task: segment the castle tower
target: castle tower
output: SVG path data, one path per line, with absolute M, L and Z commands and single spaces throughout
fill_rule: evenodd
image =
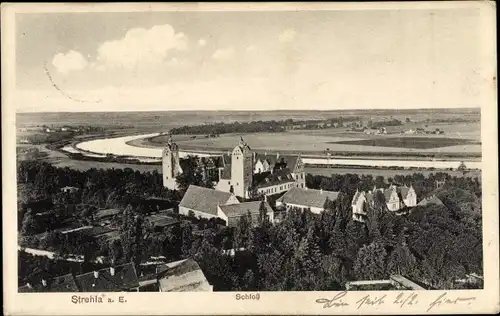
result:
M 178 188 L 176 180 L 177 175 L 181 174 L 182 170 L 180 166 L 179 153 L 179 149 L 176 143 L 172 141 L 171 135 L 163 151 L 162 158 L 163 185 L 169 189 L 174 190 Z
M 251 149 L 244 141 L 242 137 L 239 143 L 233 150 L 231 157 L 231 184 L 233 187 L 235 195 L 240 197 L 247 198 L 249 197 L 248 192 L 249 188 L 252 186 L 253 172 L 253 155 Z

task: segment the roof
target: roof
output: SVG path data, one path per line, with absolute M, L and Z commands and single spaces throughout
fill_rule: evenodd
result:
M 405 288 L 411 290 L 426 290 L 425 288 L 410 280 L 400 275 L 392 275 L 391 274 L 390 279 L 398 283 L 404 287 Z
M 427 197 L 420 201 L 417 205 L 420 206 L 425 206 L 430 204 L 443 205 L 445 204 L 435 195 L 433 195 L 428 197 Z
M 259 214 L 260 210 L 261 203 L 265 203 L 265 205 L 268 211 L 272 209 L 267 202 L 263 201 L 251 201 L 253 202 L 248 202 L 237 204 L 220 206 L 221 209 L 228 218 L 233 217 L 238 217 L 246 215 L 250 212 L 252 214 Z
M 211 291 L 211 287 L 206 278 L 203 272 L 197 263 L 197 262 L 192 259 L 186 259 L 184 260 L 165 265 L 166 269 L 159 273 L 158 280 L 159 285 L 162 292 L 188 292 Z
M 179 205 L 179 206 L 201 211 L 208 214 L 217 215 L 217 205 L 225 205 L 233 194 L 230 193 L 216 190 L 197 186 L 193 185 L 190 185 Z
M 72 274 L 67 274 L 57 277 L 56 277 L 51 280 L 47 280 L 46 287 L 42 283 L 35 285 L 25 285 L 18 288 L 18 292 L 24 293 L 31 292 L 78 292 L 78 287 Z
M 127 291 L 133 288 L 139 287 L 138 277 L 133 263 L 129 263 L 115 267 L 115 271 L 114 275 L 111 275 L 111 269 L 107 268 L 101 269 L 97 271 L 97 279 L 94 271 L 92 272 L 76 276 L 76 283 L 82 292 L 116 292 Z
M 122 213 L 123 211 L 119 209 L 103 209 L 97 211 L 94 217 L 96 219 L 102 219 L 102 218 L 114 216 Z
M 400 193 L 402 198 L 405 199 L 406 199 L 408 195 L 408 191 L 409 192 L 411 187 L 407 187 L 406 185 L 398 187 L 397 188 L 398 193 Z
M 357 204 L 357 203 L 359 199 L 363 194 L 363 193 L 364 192 L 360 191 L 357 190 L 353 198 L 352 203 L 353 205 Z
M 253 183 L 256 188 L 260 188 L 272 186 L 286 183 L 295 182 L 295 180 L 292 175 L 289 169 L 285 168 L 286 169 L 277 170 L 273 173 L 269 172 L 265 172 L 253 175 Z
M 285 166 L 283 166 L 291 170 L 295 170 L 295 168 L 299 160 L 300 155 L 281 155 L 277 154 L 275 155 L 257 154 L 256 156 L 256 160 L 258 159 L 262 161 L 262 162 L 266 161 L 268 162 L 270 166 L 274 167 L 278 161 L 278 163 L 279 163 L 283 162 Z
M 296 187 L 293 187 L 276 201 L 280 201 L 279 202 L 298 205 L 310 207 L 323 208 L 325 202 L 327 197 L 331 200 L 336 200 L 338 196 L 339 192 L 325 191 L 309 189 L 304 189 Z

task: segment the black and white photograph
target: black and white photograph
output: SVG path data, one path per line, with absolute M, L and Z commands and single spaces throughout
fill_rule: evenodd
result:
M 496 100 L 489 97 L 496 82 L 496 67 L 484 48 L 484 7 L 354 10 L 242 10 L 145 10 L 85 11 L 75 3 L 76 11 L 16 12 L 11 19 L 14 23 L 10 107 L 15 123 L 15 179 L 8 183 L 16 197 L 10 215 L 16 217 L 15 235 L 9 237 L 17 242 L 17 293 L 72 293 L 71 299 L 84 304 L 102 299 L 96 293 L 126 292 L 233 292 L 249 301 L 268 292 L 301 292 L 330 291 L 344 295 L 358 291 L 402 292 L 471 290 L 475 294 L 447 297 L 430 307 L 449 304 L 459 313 L 474 302 L 487 281 L 486 260 L 498 264 L 498 248 L 489 257 L 485 252 L 485 241 L 498 245 L 498 230 L 483 235 L 486 212 L 490 223 L 498 220 L 497 177 L 485 163 L 485 145 L 488 140 L 496 146 L 496 126 L 484 126 L 496 112 Z M 312 301 L 319 309 L 333 305 L 332 295 Z M 483 204 L 485 181 L 489 181 L 491 204 Z M 417 303 L 417 296 L 407 295 L 405 304 Z M 497 151 L 489 152 L 489 162 L 497 160 Z

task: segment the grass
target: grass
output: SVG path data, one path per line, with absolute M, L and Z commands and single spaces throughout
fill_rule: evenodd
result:
M 407 156 L 417 156 L 434 153 L 445 154 L 452 154 L 456 156 L 481 156 L 481 146 L 476 143 L 472 143 L 472 138 L 463 139 L 455 137 L 440 136 L 441 140 L 432 135 L 426 135 L 416 141 L 418 145 L 409 136 L 401 136 L 401 140 L 396 140 L 390 136 L 367 135 L 362 133 L 348 133 L 343 129 L 326 129 L 319 131 L 299 131 L 276 133 L 230 134 L 224 134 L 216 138 L 209 138 L 199 137 L 192 139 L 182 135 L 172 137 L 182 150 L 226 151 L 230 150 L 239 142 L 241 135 L 253 150 L 261 152 L 300 152 L 304 154 L 324 154 L 327 149 L 332 153 L 363 153 L 369 155 L 387 155 L 400 153 Z M 158 147 L 163 146 L 168 136 L 156 136 L 135 145 L 147 147 Z
M 386 137 L 375 138 L 360 140 L 351 140 L 347 141 L 331 142 L 333 144 L 339 144 L 356 145 L 369 146 L 388 147 L 405 148 L 424 149 L 437 148 L 461 145 L 474 144 L 478 143 L 465 139 L 438 137 L 390 137 Z
M 434 173 L 443 172 L 451 175 L 452 176 L 460 177 L 464 176 L 463 173 L 455 170 L 417 170 L 405 169 L 397 170 L 381 169 L 359 168 L 319 168 L 305 167 L 306 174 L 329 176 L 333 174 L 346 174 L 371 175 L 374 177 L 378 176 L 382 176 L 386 178 L 390 177 L 394 177 L 396 175 L 412 175 L 415 173 L 422 173 L 426 178 L 429 174 Z M 481 171 L 471 171 L 465 174 L 466 177 L 477 177 L 481 179 Z

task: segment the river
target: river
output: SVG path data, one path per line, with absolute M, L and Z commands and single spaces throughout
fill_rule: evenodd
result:
M 86 141 L 76 144 L 76 148 L 81 150 L 83 154 L 90 156 L 111 154 L 119 156 L 126 156 L 140 158 L 145 161 L 156 161 L 162 158 L 162 148 L 156 148 L 138 147 L 127 144 L 129 141 L 160 135 L 157 133 L 151 134 L 139 135 L 101 139 Z M 303 157 L 304 164 L 338 165 L 353 166 L 382 167 L 423 168 L 447 169 L 452 168 L 457 168 L 460 164 L 462 160 L 436 160 L 384 159 L 363 159 L 315 157 Z M 180 151 L 180 157 L 185 157 L 189 155 L 208 156 L 216 153 L 203 152 Z M 465 161 L 466 167 L 472 169 L 482 169 L 482 165 L 481 161 Z

